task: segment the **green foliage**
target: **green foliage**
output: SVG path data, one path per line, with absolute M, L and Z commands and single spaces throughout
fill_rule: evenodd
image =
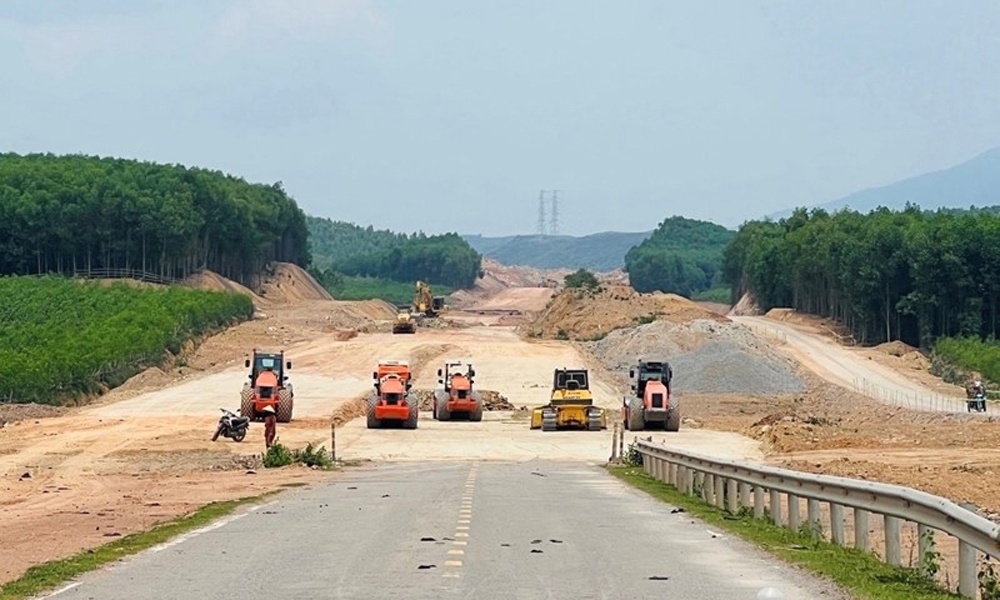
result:
M 648 239 L 631 249 L 625 257 L 625 269 L 629 275 L 632 286 L 639 292 L 663 291 L 688 296 L 713 288 L 722 264 L 724 250 L 736 234 L 728 229 L 712 223 L 675 216 L 664 220 Z
M 691 295 L 692 300 L 703 302 L 709 302 L 723 304 L 731 304 L 731 289 L 724 287 L 713 287 L 713 288 Z
M 135 269 L 178 279 L 205 267 L 250 285 L 263 265 L 272 260 L 294 262 L 305 267 L 309 262 L 305 216 L 278 183 L 271 185 L 254 184 L 214 171 L 120 159 L 74 156 L 0 154 L 0 274 L 72 273 L 95 269 Z
M 161 363 L 165 348 L 177 354 L 185 341 L 236 320 L 249 318 L 253 311 L 252 301 L 244 295 L 203 291 L 177 287 L 162 289 L 139 289 L 122 284 L 108 286 L 49 276 L 45 277 L 0 277 L 0 295 L 4 300 L 0 307 L 0 399 L 51 404 L 82 394 L 99 392 L 103 386 L 114 387 L 143 368 Z
M 570 339 L 569 332 L 565 329 L 560 328 L 557 332 L 554 339 L 566 341 Z
M 977 371 L 987 380 L 1000 383 L 1000 345 L 994 340 L 983 341 L 978 338 L 964 337 L 966 338 L 940 338 L 934 345 L 935 354 L 943 357 L 948 361 L 957 365 L 962 369 L 969 371 Z M 956 383 L 967 384 L 967 377 L 960 377 Z
M 912 206 L 899 213 L 882 208 L 865 215 L 847 210 L 831 215 L 823 211 L 800 209 L 779 222 L 757 221 L 745 223 L 725 252 L 722 277 L 733 287 L 734 297 L 749 290 L 764 310 L 780 306 L 840 320 L 861 343 L 877 343 L 898 338 L 914 346 L 930 347 L 935 339 L 949 336 L 996 337 L 1000 330 L 1000 215 L 984 212 L 955 215 L 943 212 L 925 213 Z
M 412 284 L 417 280 L 436 282 L 455 288 L 471 288 L 480 272 L 482 257 L 461 237 L 454 233 L 430 236 L 421 233 L 408 235 L 364 228 L 351 224 L 309 217 L 308 221 L 310 229 L 312 249 L 317 267 L 347 275 L 386 279 Z
M 920 557 L 920 572 L 930 581 L 934 581 L 941 568 L 941 563 L 943 556 L 937 549 L 933 530 L 928 529 L 924 534 L 924 541 L 926 544 L 926 548 L 924 552 Z
M 330 468 L 334 466 L 333 461 L 323 446 L 315 447 L 311 442 L 302 450 L 291 450 L 282 444 L 276 439 L 262 456 L 262 462 L 265 468 L 277 468 L 296 463 L 301 463 L 310 467 Z
M 329 271 L 320 272 L 313 270 L 312 274 L 336 300 L 358 300 L 381 299 L 395 305 L 408 305 L 412 302 L 414 294 L 414 282 L 402 282 L 370 277 L 345 276 Z M 454 288 L 434 283 L 430 283 L 435 295 L 449 295 Z
M 587 270 L 582 268 L 564 277 L 564 281 L 567 288 L 581 288 L 593 291 L 599 289 L 600 283 L 594 274 Z
M 623 464 L 628 466 L 637 467 L 641 467 L 643 464 L 643 458 L 635 441 L 629 443 L 628 448 L 623 457 Z
M 987 559 L 982 561 L 978 577 L 980 596 L 980 600 L 1000 600 L 1000 579 L 996 571 L 995 565 L 991 559 Z

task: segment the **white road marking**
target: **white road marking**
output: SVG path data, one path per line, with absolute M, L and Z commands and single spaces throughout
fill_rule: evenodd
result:
M 81 582 L 74 582 L 63 587 L 44 597 L 47 598 L 51 598 L 58 595 L 77 587 L 83 583 Z

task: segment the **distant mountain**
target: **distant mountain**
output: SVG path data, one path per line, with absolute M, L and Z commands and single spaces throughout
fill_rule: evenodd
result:
M 509 265 L 524 265 L 547 269 L 566 268 L 585 268 L 598 271 L 610 271 L 624 266 L 624 258 L 628 251 L 648 237 L 651 232 L 632 233 L 612 232 L 604 232 L 580 237 L 556 235 L 552 236 L 527 235 L 500 237 L 486 237 L 478 235 L 464 235 L 468 243 L 485 257 Z
M 1000 146 L 989 150 L 965 162 L 947 169 L 928 173 L 907 179 L 882 187 L 863 190 L 840 199 L 817 206 L 831 212 L 849 207 L 854 210 L 865 213 L 882 206 L 895 210 L 902 210 L 909 201 L 928 211 L 943 208 L 967 208 L 971 206 L 986 206 L 1000 204 Z M 775 220 L 789 216 L 793 211 L 785 210 L 768 216 Z

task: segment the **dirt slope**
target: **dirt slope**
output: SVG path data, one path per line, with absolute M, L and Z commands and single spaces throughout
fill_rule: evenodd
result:
M 333 300 L 332 296 L 302 268 L 292 263 L 274 262 L 269 265 L 268 270 L 261 284 L 261 295 L 271 301 L 280 302 L 293 302 L 319 300 Z
M 708 310 L 685 298 L 672 294 L 639 294 L 629 286 L 606 286 L 597 294 L 577 289 L 567 289 L 560 292 L 534 321 L 524 328 L 530 335 L 545 338 L 567 337 L 571 339 L 587 340 L 601 337 L 616 329 L 627 327 L 654 320 L 663 320 L 675 323 L 686 323 L 699 319 L 713 320 L 723 322 L 727 319 Z
M 239 293 L 249 296 L 258 305 L 262 299 L 250 289 L 234 281 L 228 279 L 210 270 L 206 270 L 190 276 L 182 284 L 186 286 L 211 291 L 227 291 Z

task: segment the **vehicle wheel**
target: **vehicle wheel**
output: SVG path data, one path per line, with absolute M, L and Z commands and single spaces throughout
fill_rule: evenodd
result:
M 211 439 L 211 441 L 215 442 L 221 434 L 223 427 L 222 425 L 219 425 Z
M 279 390 L 278 401 L 276 408 L 276 418 L 279 423 L 286 423 L 292 420 L 293 408 L 293 399 L 288 389 L 283 388 Z
M 665 430 L 669 432 L 679 432 L 681 418 L 679 406 L 668 409 L 664 425 Z
M 248 427 L 243 427 L 237 429 L 234 433 L 233 437 L 233 441 L 238 443 L 243 441 L 247 433 Z
M 441 421 L 447 421 L 451 419 L 451 414 L 447 407 L 447 402 L 448 396 L 443 392 L 435 392 L 435 402 L 434 419 Z
M 377 395 L 374 394 L 369 397 L 367 403 L 367 428 L 372 429 L 381 427 L 381 421 L 375 417 L 375 411 L 379 400 Z
M 644 408 L 644 404 L 641 398 L 637 397 L 630 399 L 628 414 L 628 429 L 631 431 L 641 431 L 645 429 Z
M 588 412 L 588 431 L 602 431 L 602 418 L 601 420 L 602 413 L 600 409 L 594 408 Z
M 623 430 L 628 430 L 629 418 L 628 402 L 628 398 L 623 398 L 623 406 L 621 410 L 623 425 L 622 423 Z
M 545 409 L 542 414 L 542 426 L 541 428 L 543 432 L 556 431 L 558 426 L 557 423 L 557 414 L 555 410 L 551 409 Z
M 409 395 L 405 398 L 409 407 L 409 413 L 408 418 L 404 421 L 403 426 L 406 429 L 416 429 L 417 427 L 419 415 L 419 406 L 418 401 L 415 396 Z
M 256 417 L 254 409 L 254 395 L 253 390 L 249 385 L 245 384 L 243 389 L 241 392 L 241 408 L 240 410 L 241 416 L 254 420 Z
M 482 397 L 479 392 L 472 392 L 475 403 L 475 409 L 469 413 L 469 421 L 478 422 L 482 421 L 484 407 Z

